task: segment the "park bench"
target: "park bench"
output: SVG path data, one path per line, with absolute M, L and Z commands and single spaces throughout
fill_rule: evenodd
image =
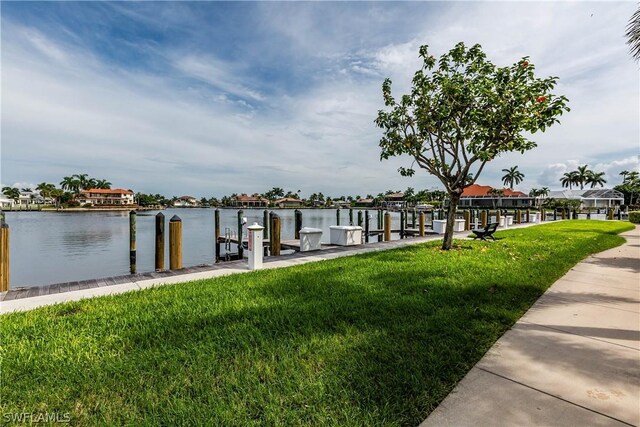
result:
M 486 241 L 488 237 L 495 241 L 493 235 L 496 231 L 499 223 L 490 223 L 483 228 L 470 230 L 475 235 L 474 240 L 478 238 L 482 240 Z

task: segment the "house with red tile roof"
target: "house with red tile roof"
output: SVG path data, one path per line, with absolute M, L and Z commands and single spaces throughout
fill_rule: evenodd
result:
M 93 206 L 124 206 L 129 205 L 134 206 L 135 204 L 133 191 L 122 189 L 94 189 L 82 190 L 76 198 L 77 201 L 82 204 L 89 204 Z
M 256 207 L 267 207 L 269 203 L 269 200 L 257 194 L 250 196 L 243 194 L 234 197 L 230 202 L 230 206 L 235 207 L 241 207 L 245 208 Z
M 474 184 L 465 188 L 460 199 L 460 207 L 469 207 L 490 208 L 497 207 L 508 208 L 521 207 L 525 208 L 534 206 L 535 199 L 520 191 L 506 188 L 500 189 L 503 192 L 499 195 L 492 194 L 493 187 Z

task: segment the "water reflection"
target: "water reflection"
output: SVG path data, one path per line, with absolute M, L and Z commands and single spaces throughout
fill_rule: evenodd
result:
M 127 212 L 60 213 L 53 212 L 7 212 L 6 217 L 11 229 L 11 287 L 30 286 L 127 274 L 129 270 L 129 221 Z M 212 263 L 214 258 L 214 209 L 169 209 L 164 211 L 167 232 L 169 219 L 176 214 L 183 220 L 183 265 L 188 266 Z M 157 211 L 137 216 L 137 264 L 139 272 L 152 271 L 154 267 L 155 221 Z M 303 226 L 323 229 L 323 242 L 329 242 L 329 226 L 336 224 L 336 210 L 303 210 Z M 294 210 L 275 210 L 282 221 L 282 240 L 294 239 Z M 228 227 L 234 234 L 237 230 L 237 210 L 221 209 L 221 231 Z M 248 219 L 248 225 L 263 222 L 263 209 L 245 209 L 243 215 Z M 341 224 L 349 224 L 348 210 L 342 209 L 340 217 Z M 399 214 L 393 214 L 393 228 L 399 228 Z M 371 210 L 371 227 L 375 228 L 376 212 Z M 168 265 L 168 244 L 165 244 L 166 251 L 165 258 Z M 354 210 L 353 220 L 357 222 L 357 211 Z

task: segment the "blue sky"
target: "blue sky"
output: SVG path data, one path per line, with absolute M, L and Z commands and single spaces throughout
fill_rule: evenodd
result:
M 558 92 L 569 96 L 572 112 L 562 119 L 562 124 L 535 138 L 539 145 L 533 152 L 506 155 L 492 162 L 478 182 L 498 186 L 502 169 L 518 164 L 527 177 L 521 187 L 558 186 L 557 177 L 581 163 L 606 172 L 612 184 L 621 169 L 638 169 L 640 114 L 638 65 L 630 58 L 623 35 L 626 23 L 637 5 L 633 2 L 581 3 L 437 3 L 294 2 L 190 3 L 2 2 L 2 134 L 0 179 L 4 185 L 60 181 L 62 176 L 80 172 L 111 180 L 115 186 L 169 195 L 219 196 L 233 192 L 263 192 L 273 186 L 332 195 L 377 193 L 389 189 L 438 187 L 437 180 L 420 171 L 414 178 L 400 177 L 396 171 L 407 159 L 379 162 L 379 131 L 373 123 L 378 109 L 383 108 L 380 88 L 385 76 L 394 79 L 394 93 L 407 92 L 412 75 L 419 66 L 417 55 L 420 44 L 429 44 L 434 53 L 441 54 L 459 41 L 482 44 L 492 62 L 506 66 L 529 54 L 541 76 L 559 75 Z

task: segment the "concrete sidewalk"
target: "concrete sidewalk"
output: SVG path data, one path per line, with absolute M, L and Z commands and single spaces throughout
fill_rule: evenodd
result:
M 640 425 L 640 227 L 621 235 L 628 240 L 624 245 L 592 256 L 577 265 L 551 287 L 512 329 L 505 333 L 421 426 L 553 426 Z

